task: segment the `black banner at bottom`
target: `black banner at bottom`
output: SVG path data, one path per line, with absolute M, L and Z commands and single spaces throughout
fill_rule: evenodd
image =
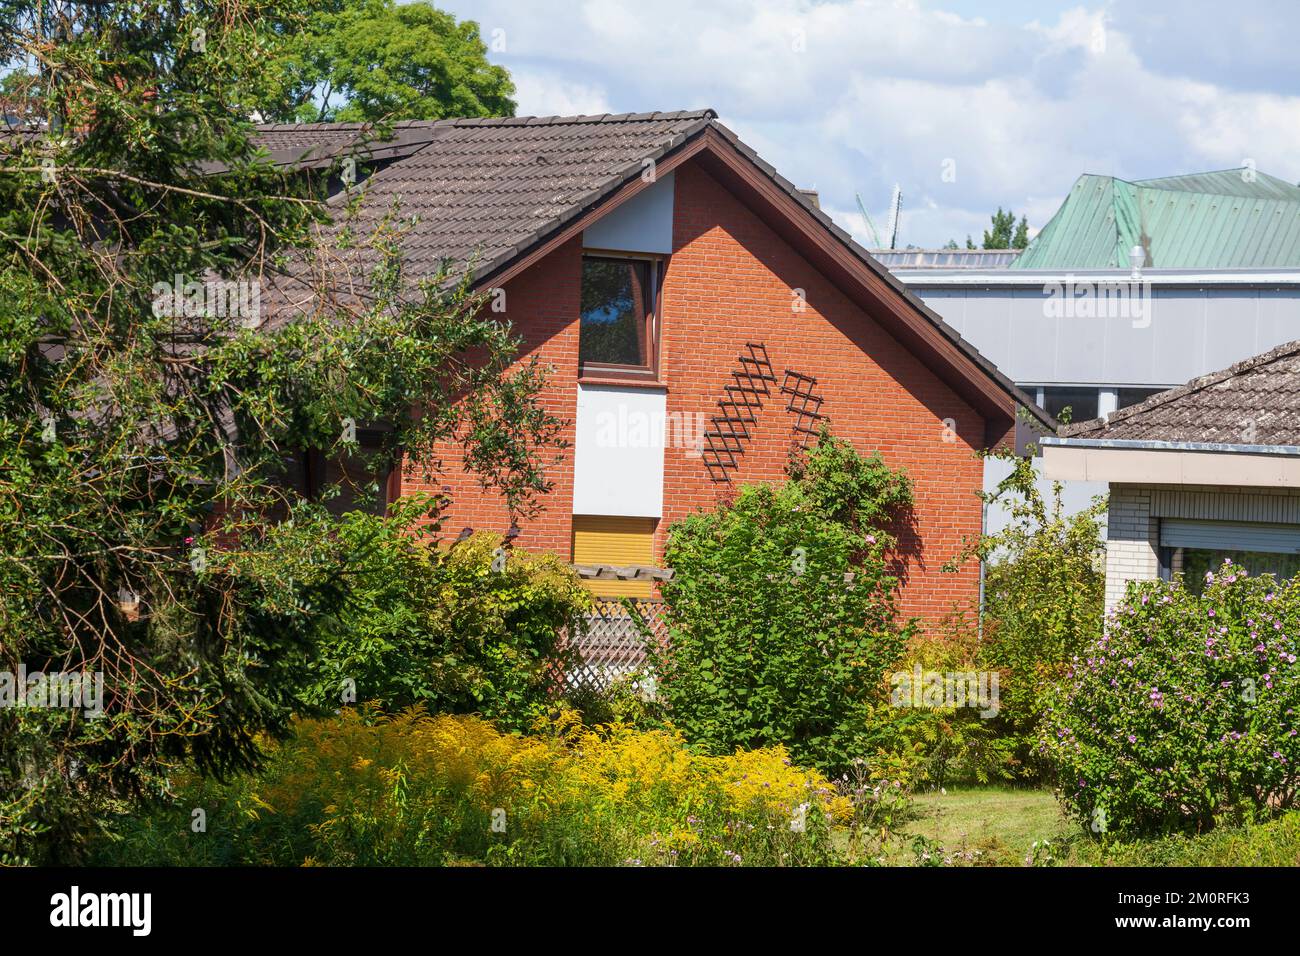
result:
M 0 920 L 6 941 L 16 952 L 25 938 L 41 936 L 113 939 L 118 944 L 184 943 L 229 944 L 264 938 L 268 929 L 301 945 L 374 944 L 378 937 L 475 927 L 483 942 L 538 941 L 577 934 L 574 940 L 653 938 L 681 919 L 716 927 L 729 941 L 767 937 L 778 920 L 823 942 L 841 936 L 857 940 L 868 926 L 885 924 L 935 936 L 936 941 L 976 943 L 971 931 L 1052 931 L 1056 938 L 1197 933 L 1229 942 L 1235 934 L 1288 929 L 1294 925 L 1295 871 L 1282 869 L 1082 869 L 1078 868 L 822 869 L 341 869 L 0 869 Z

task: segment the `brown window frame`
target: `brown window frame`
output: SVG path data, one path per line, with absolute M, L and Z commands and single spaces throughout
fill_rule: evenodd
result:
M 579 341 L 579 382 L 595 384 L 606 383 L 660 385 L 660 319 L 659 310 L 661 289 L 665 267 L 665 256 L 598 249 L 584 249 L 582 254 L 583 264 L 589 259 L 644 262 L 648 264 L 647 303 L 645 324 L 641 332 L 648 365 L 640 366 L 585 361 L 581 360 L 581 341 Z M 579 337 L 583 325 L 579 311 Z
M 375 504 L 383 514 L 400 496 L 403 456 L 401 449 L 396 449 L 387 461 L 381 461 L 381 470 L 373 473 L 379 489 Z M 308 449 L 300 452 L 302 462 L 303 480 L 302 494 L 312 500 L 318 500 L 325 489 L 328 461 L 336 456 L 328 456 L 321 449 Z M 372 454 L 382 446 L 385 435 L 392 431 L 390 426 L 380 424 L 357 427 L 358 446 L 361 454 Z

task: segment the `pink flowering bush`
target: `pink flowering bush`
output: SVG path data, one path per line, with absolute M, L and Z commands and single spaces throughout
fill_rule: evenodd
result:
M 1207 575 L 1203 595 L 1192 594 L 1180 581 L 1135 583 L 1108 621 L 1107 633 L 1074 658 L 1066 677 L 1049 691 L 1039 737 L 1039 751 L 1056 771 L 1059 794 L 1069 811 L 1095 834 L 1206 830 L 1219 823 L 1251 821 L 1292 807 L 1296 802 L 1300 753 L 1297 713 L 1300 708 L 1300 664 L 1296 663 L 1300 631 L 1300 581 L 1277 582 L 1271 575 L 1251 577 L 1240 567 L 1227 563 Z

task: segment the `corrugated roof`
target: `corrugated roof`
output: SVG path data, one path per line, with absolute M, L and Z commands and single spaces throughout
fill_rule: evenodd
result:
M 1164 269 L 1300 268 L 1300 187 L 1253 169 L 1243 168 L 1130 182 L 1112 177 L 1082 174 L 1057 212 L 1010 269 L 1086 269 L 1129 268 L 1129 249 L 1138 244 L 1146 250 L 1146 267 Z
M 1022 252 L 1018 249 L 977 250 L 959 249 L 909 249 L 869 249 L 874 258 L 892 271 L 920 269 L 969 270 L 1007 268 Z

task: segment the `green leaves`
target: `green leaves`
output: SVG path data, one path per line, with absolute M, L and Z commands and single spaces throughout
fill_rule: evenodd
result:
M 0 144 L 0 670 L 90 671 L 104 674 L 106 718 L 92 722 L 75 713 L 0 714 L 0 818 L 36 787 L 40 806 L 21 811 L 54 823 L 43 848 L 68 860 L 92 805 L 157 788 L 180 760 L 222 774 L 256 764 L 258 733 L 282 734 L 336 621 L 360 600 L 347 544 L 382 566 L 400 565 L 400 553 L 371 556 L 340 511 L 341 469 L 310 477 L 304 461 L 360 457 L 359 428 L 381 434 L 364 463 L 384 472 L 399 458 L 415 475 L 434 476 L 452 452 L 518 513 L 527 513 L 547 485 L 541 466 L 558 449 L 559 422 L 535 404 L 543 373 L 535 364 L 511 370 L 517 342 L 510 327 L 482 311 L 480 299 L 449 275 L 407 276 L 393 236 L 410 225 L 396 208 L 360 223 L 326 223 L 329 172 L 272 165 L 253 135 L 252 110 L 277 94 L 275 65 L 301 34 L 313 5 L 291 0 L 228 0 L 157 5 L 56 2 L 0 5 L 0 67 L 40 65 L 21 110 L 31 126 Z M 388 657 L 412 641 L 417 617 L 394 605 L 387 629 L 365 633 L 349 652 L 358 660 Z M 456 25 L 453 50 L 474 48 L 468 31 Z M 396 526 L 364 529 L 390 545 L 399 519 Z M 364 4 L 367 15 L 389 16 L 387 4 Z M 356 207 L 329 206 L 343 218 Z M 543 641 L 540 622 L 528 640 Z
M 556 669 L 565 666 L 561 638 L 589 605 L 590 597 L 572 571 L 552 556 L 513 553 L 502 572 L 491 570 L 499 536 L 478 533 L 447 551 L 418 541 L 414 522 L 420 517 L 418 505 L 405 502 L 389 520 L 354 512 L 339 523 L 325 547 L 338 550 L 338 563 L 346 577 L 347 601 L 319 625 L 318 657 L 310 663 L 301 694 L 305 703 L 323 713 L 341 704 L 340 687 L 351 681 L 356 702 L 374 702 L 391 711 L 423 703 L 433 713 L 483 713 L 512 729 L 525 730 L 544 708 Z M 304 533 L 310 536 L 332 524 L 319 512 Z
M 876 457 L 864 458 L 843 443 L 824 435 L 786 485 L 744 487 L 732 504 L 687 517 L 671 530 L 665 559 L 675 575 L 662 589 L 670 632 L 669 650 L 650 649 L 660 676 L 659 687 L 672 719 L 691 740 L 722 754 L 738 748 L 784 743 L 796 759 L 829 770 L 840 769 L 875 746 L 870 707 L 879 698 L 885 669 L 898 659 L 912 627 L 895 622 L 896 578 L 887 571 L 889 536 L 884 526 L 910 498 L 906 476 L 888 470 Z
M 356 122 L 472 116 L 512 116 L 514 87 L 506 70 L 487 61 L 487 48 L 474 21 L 461 22 L 427 2 L 396 3 L 392 0 L 334 0 L 313 4 L 302 30 L 293 35 L 267 66 L 272 79 L 257 106 L 270 121 L 339 121 Z
M 1294 715 L 1300 706 L 1300 668 L 1297 664 L 1296 630 L 1300 627 L 1300 583 L 1250 576 L 1241 568 L 1227 563 L 1211 572 L 1203 594 L 1195 594 L 1180 581 L 1134 583 L 1112 619 L 1107 633 L 1082 651 L 1049 697 L 1039 744 L 1060 773 L 1062 801 L 1089 827 L 1099 813 L 1106 817 L 1104 832 L 1139 833 L 1205 830 L 1224 822 L 1243 823 L 1292 807 L 1296 801 L 1300 750 Z
M 1038 726 L 1043 714 L 1045 692 L 1064 673 L 1072 657 L 1101 634 L 1105 584 L 1104 549 L 1099 519 L 1106 510 L 1106 498 L 1098 498 L 1083 510 L 1068 515 L 1062 504 L 1060 482 L 1054 484 L 1049 497 L 1040 490 L 1032 459 L 1001 453 L 992 454 L 1010 463 L 1012 471 L 995 492 L 984 496 L 988 503 L 1000 502 L 1012 515 L 1004 530 L 984 537 L 966 553 L 985 559 L 983 636 L 978 655 L 980 665 L 1001 673 L 1001 709 L 993 724 L 1014 746 L 1016 762 L 1024 776 L 1038 777 L 1045 769 L 1035 751 Z

